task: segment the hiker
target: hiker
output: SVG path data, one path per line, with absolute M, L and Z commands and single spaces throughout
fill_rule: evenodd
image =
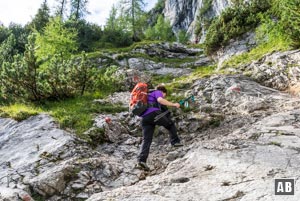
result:
M 167 95 L 167 90 L 164 86 L 160 85 L 155 88 L 157 89 L 148 94 L 148 103 L 153 105 L 153 107 L 149 107 L 141 116 L 142 117 L 141 124 L 143 132 L 143 139 L 138 156 L 138 166 L 143 169 L 148 171 L 150 170 L 146 163 L 149 153 L 150 148 L 152 141 L 154 130 L 156 125 L 163 126 L 169 131 L 170 142 L 173 147 L 177 147 L 184 146 L 180 142 L 180 140 L 177 134 L 177 130 L 175 125 L 170 116 L 170 112 L 167 110 L 167 106 L 172 106 L 177 108 L 181 108 L 179 103 L 173 103 L 165 99 Z

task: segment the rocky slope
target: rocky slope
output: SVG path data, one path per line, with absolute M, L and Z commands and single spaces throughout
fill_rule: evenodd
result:
M 158 175 L 145 177 L 146 179 L 132 186 L 119 188 L 112 191 L 105 191 L 92 196 L 88 201 L 111 200 L 293 200 L 297 201 L 300 195 L 298 182 L 299 178 L 299 167 L 300 159 L 298 154 L 300 143 L 299 137 L 300 133 L 300 103 L 299 99 L 278 91 L 262 86 L 243 76 L 219 76 L 205 80 L 200 80 L 194 83 L 193 91 L 199 101 L 203 101 L 200 107 L 201 112 L 185 116 L 185 122 L 179 121 L 179 127 L 186 145 L 182 152 L 188 151 L 183 156 L 169 163 L 164 172 Z M 296 182 L 295 196 L 274 196 L 274 178 L 294 178 Z M 204 129 L 203 123 L 204 119 L 210 119 L 221 114 L 225 116 L 217 127 L 211 127 Z M 155 169 L 156 152 L 159 148 L 155 143 L 150 165 Z M 205 100 L 201 100 L 201 96 L 210 100 L 209 106 L 204 104 Z M 212 106 L 211 110 L 207 109 Z
M 235 70 L 236 75 L 219 75 L 193 80 L 185 91 L 185 96 L 194 95 L 196 101 L 191 104 L 191 111 L 172 110 L 179 132 L 185 146 L 176 150 L 169 146 L 167 131 L 161 128 L 156 130 L 149 159 L 150 172 L 143 172 L 135 167 L 136 157 L 141 140 L 139 119 L 131 117 L 126 111 L 115 115 L 97 114 L 93 126 L 85 135 L 92 135 L 104 129 L 106 143 L 93 147 L 75 137 L 72 133 L 61 130 L 51 117 L 45 114 L 41 114 L 20 122 L 9 119 L 0 119 L 0 200 L 88 200 L 92 201 L 99 200 L 298 200 L 300 191 L 298 183 L 300 159 L 298 155 L 300 144 L 299 138 L 300 132 L 300 103 L 297 93 L 291 95 L 282 91 L 299 82 L 299 70 L 300 55 L 299 50 L 270 54 L 259 60 Z M 142 52 L 162 57 L 169 53 L 173 57 L 194 58 L 194 60 L 174 68 L 169 64 L 139 57 L 117 60 L 121 68 L 120 73 L 125 75 L 124 87 L 128 89 L 137 75 L 149 80 L 152 74 L 168 66 L 176 76 L 180 69 L 184 72 L 180 76 L 188 74 L 193 70 L 192 66 L 202 66 L 212 61 L 194 53 L 202 50 L 187 48 L 177 44 L 161 44 L 150 46 L 140 47 L 132 51 Z M 296 188 L 294 196 L 274 196 L 274 178 L 295 178 Z M 129 91 L 113 94 L 105 100 L 94 100 L 100 104 L 104 101 L 128 104 Z M 104 117 L 110 117 L 112 121 L 108 124 Z M 141 70 L 139 61 L 145 64 Z M 115 58 L 117 54 L 110 57 Z

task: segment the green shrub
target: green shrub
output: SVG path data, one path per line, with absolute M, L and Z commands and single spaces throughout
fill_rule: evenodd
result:
M 183 44 L 187 44 L 189 40 L 190 36 L 186 31 L 180 30 L 178 34 L 178 42 Z
M 217 50 L 221 47 L 227 45 L 230 39 L 234 39 L 251 30 L 255 28 L 258 24 L 260 22 L 259 13 L 265 12 L 271 8 L 270 0 L 264 1 L 262 2 L 258 0 L 254 0 L 250 2 L 245 2 L 241 3 L 241 2 L 236 3 L 233 7 L 229 7 L 222 12 L 220 16 L 214 19 L 208 29 L 206 39 L 204 43 L 205 52 L 208 54 L 212 54 L 213 52 Z
M 279 19 L 278 24 L 283 32 L 289 37 L 292 41 L 293 46 L 296 48 L 300 47 L 300 1 L 298 0 L 273 0 L 272 9 L 272 14 L 274 14 Z

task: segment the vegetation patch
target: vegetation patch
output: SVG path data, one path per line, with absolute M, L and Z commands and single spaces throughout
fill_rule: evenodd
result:
M 26 119 L 30 117 L 30 116 L 34 116 L 42 112 L 42 110 L 41 109 L 31 105 L 28 105 L 17 103 L 6 106 L 1 106 L 0 109 L 0 116 L 4 118 L 11 118 L 17 121 L 21 121 Z
M 88 137 L 87 140 L 89 144 L 93 147 L 95 147 L 99 144 L 103 143 L 103 142 L 107 141 L 107 137 L 105 135 L 105 129 L 103 128 L 92 128 L 94 129 L 90 129 L 88 133 Z
M 129 110 L 120 105 L 110 104 L 97 104 L 94 100 L 95 98 L 99 98 L 100 94 L 94 95 L 89 94 L 89 95 L 75 97 L 62 100 L 58 101 L 46 101 L 35 106 L 33 103 L 31 105 L 27 104 L 17 103 L 0 107 L 0 116 L 7 118 L 12 118 L 18 121 L 21 121 L 28 118 L 28 117 L 36 115 L 40 113 L 47 113 L 51 115 L 58 122 L 62 129 L 69 129 L 75 132 L 79 137 L 84 138 L 83 133 L 92 127 L 93 123 L 94 115 L 97 113 L 107 113 L 112 114 L 117 113 Z M 104 97 L 104 95 L 101 96 Z
M 75 131 L 78 136 L 84 138 L 83 133 L 92 127 L 93 123 L 94 115 L 97 113 L 109 113 L 111 114 L 119 112 L 125 111 L 129 108 L 125 108 L 119 105 L 107 104 L 98 104 L 94 102 L 95 96 L 93 95 L 87 95 L 79 97 L 67 99 L 63 101 L 45 102 L 42 107 L 44 111 L 46 111 L 58 121 L 60 125 L 63 129 L 71 129 Z
M 211 22 L 207 31 L 207 37 L 204 43 L 205 45 L 205 51 L 207 54 L 211 54 L 220 48 L 220 47 L 225 46 L 229 43 L 230 39 L 236 38 L 249 31 L 254 29 L 260 22 L 259 13 L 265 12 L 271 8 L 270 1 L 265 1 L 263 2 L 258 0 L 254 0 L 250 2 L 237 1 L 233 7 L 230 7 L 224 10 L 219 17 L 216 18 Z
M 268 53 L 278 51 L 282 51 L 291 50 L 293 42 L 287 35 L 283 34 L 283 31 L 279 24 L 265 16 L 261 16 L 263 22 L 260 26 L 256 28 L 256 40 L 259 45 L 251 50 L 250 52 L 246 52 L 236 56 L 231 57 L 230 59 L 226 61 L 222 64 L 222 68 L 232 67 L 236 68 L 242 65 L 248 64 L 253 61 L 258 60 Z

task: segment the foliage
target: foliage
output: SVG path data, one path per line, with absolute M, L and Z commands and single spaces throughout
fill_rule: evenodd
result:
M 2 65 L 2 63 L 6 61 L 7 62 L 11 62 L 13 60 L 13 56 L 17 53 L 15 48 L 14 48 L 16 45 L 16 40 L 14 35 L 12 33 L 9 37 L 0 44 L 0 65 Z
M 67 4 L 69 1 L 70 0 L 56 0 L 57 4 L 55 8 L 55 15 L 61 17 L 59 18 L 64 19 L 65 14 L 66 10 Z
M 94 115 L 96 113 L 114 113 L 124 111 L 128 108 L 124 108 L 118 105 L 104 104 L 98 104 L 94 102 L 95 96 L 91 94 L 88 94 L 83 96 L 62 100 L 64 101 L 48 101 L 44 103 L 41 107 L 44 111 L 50 113 L 59 123 L 62 128 L 68 128 L 74 130 L 80 137 L 84 137 L 81 135 L 90 128 L 92 127 Z M 103 97 L 104 94 L 100 95 Z
M 130 31 L 126 28 L 128 24 L 123 22 L 123 20 L 122 16 L 118 16 L 118 12 L 117 7 L 113 6 L 110 12 L 109 17 L 106 24 L 104 28 L 103 35 L 101 39 L 102 45 L 104 47 L 106 47 L 110 45 L 112 47 L 122 47 L 131 45 L 133 41 L 132 40 L 132 35 Z
M 106 23 L 105 28 L 109 30 L 116 30 L 118 28 L 117 13 L 117 7 L 116 9 L 115 5 L 113 5 L 109 14 L 109 18 L 108 18 Z
M 123 77 L 117 75 L 116 72 L 119 69 L 115 66 L 109 66 L 111 67 L 104 68 L 99 70 L 99 73 L 96 75 L 95 80 L 95 89 L 99 90 L 100 91 L 106 91 L 106 93 L 114 92 L 120 90 L 121 88 Z
M 25 50 L 25 46 L 27 43 L 28 42 L 27 39 L 30 34 L 30 32 L 27 27 L 21 27 L 23 26 L 16 24 L 12 23 L 9 25 L 9 29 L 11 32 L 15 37 L 17 42 L 15 47 L 15 51 L 19 53 L 23 53 Z
M 147 22 L 148 26 L 153 27 L 157 21 L 159 16 L 160 15 L 162 14 L 165 7 L 165 0 L 157 0 L 157 1 L 154 7 L 147 13 L 146 14 Z
M 8 118 L 9 117 L 14 119 L 17 121 L 21 121 L 28 118 L 28 117 L 36 115 L 42 112 L 42 110 L 41 109 L 31 105 L 28 105 L 17 103 L 14 104 L 0 107 L 0 116 L 4 118 Z
M 210 9 L 212 8 L 212 4 L 213 0 L 204 0 L 203 3 L 202 7 L 200 9 L 199 14 L 202 18 L 205 14 L 207 14 Z
M 92 90 L 96 85 L 96 80 L 98 75 L 97 70 L 90 61 L 84 52 L 80 57 L 73 57 L 70 59 L 65 59 L 58 55 L 54 55 L 48 62 L 47 66 L 40 66 L 35 55 L 36 50 L 34 42 L 35 38 L 33 34 L 29 38 L 29 43 L 27 44 L 24 56 L 20 55 L 15 55 L 13 62 L 4 62 L 2 67 L 0 76 L 2 95 L 7 99 L 13 98 L 17 99 L 19 98 L 32 101 L 39 101 L 45 99 L 62 99 L 76 95 L 83 95 L 88 90 Z M 111 79 L 106 83 L 111 83 L 113 79 Z
M 171 25 L 169 20 L 166 20 L 162 17 L 164 16 L 159 16 L 157 22 L 157 23 L 154 27 L 157 39 L 158 40 L 173 41 L 174 39 L 174 37 Z
M 227 45 L 229 40 L 237 37 L 256 27 L 260 21 L 258 14 L 266 11 L 271 8 L 270 0 L 262 2 L 258 0 L 254 0 L 250 2 L 237 3 L 235 6 L 228 8 L 224 11 L 223 11 L 219 17 L 213 20 L 207 32 L 207 36 L 205 42 L 204 41 L 205 46 L 205 50 L 208 55 L 212 53 L 221 47 Z
M 165 4 L 166 0 L 157 0 L 157 1 L 153 9 L 158 11 L 162 12 L 165 7 Z
M 169 41 L 175 41 L 175 37 L 173 33 L 171 25 L 169 20 L 165 20 L 163 16 L 161 14 L 158 18 L 157 22 L 154 27 L 148 27 L 146 31 L 145 30 L 145 35 L 146 39 L 152 40 Z
M 9 29 L 4 26 L 0 24 L 0 44 L 7 39 L 7 38 L 11 33 Z
M 91 62 L 87 59 L 87 55 L 83 52 L 80 57 L 73 57 L 68 60 L 64 60 L 56 56 L 51 59 L 49 65 L 45 68 L 40 68 L 40 81 L 42 90 L 47 98 L 63 99 L 69 97 L 77 95 L 84 95 L 85 92 L 93 89 L 96 81 L 96 77 L 99 72 Z
M 300 1 L 298 0 L 273 0 L 273 4 L 272 8 L 273 14 L 277 16 L 279 19 L 279 25 L 287 36 L 292 40 L 293 44 L 293 46 L 297 48 L 300 47 Z
M 262 58 L 265 54 L 276 51 L 282 51 L 290 49 L 289 43 L 290 45 L 291 43 L 288 39 L 284 37 L 278 37 L 277 39 L 275 35 L 274 38 L 272 37 L 268 40 L 254 48 L 249 52 L 243 53 L 239 55 L 233 57 L 226 61 L 222 64 L 222 68 L 231 67 L 237 67 L 244 64 L 248 64 L 253 61 Z
M 82 96 L 87 89 L 91 89 L 93 86 L 94 81 L 95 83 L 95 78 L 99 70 L 96 69 L 89 59 L 87 59 L 87 55 L 83 53 L 82 52 L 81 61 L 76 65 L 75 66 L 74 75 L 70 76 L 74 78 L 75 85 L 75 89 L 76 88 L 80 90 L 80 95 Z
M 45 28 L 44 33 L 36 33 L 37 35 L 36 41 L 36 45 L 38 48 L 36 52 L 37 57 L 39 61 L 44 61 L 42 60 L 48 59 L 55 55 L 60 55 L 61 58 L 69 58 L 71 54 L 72 53 L 77 50 L 78 47 L 76 41 L 77 33 L 75 29 L 65 27 L 60 18 L 57 17 L 50 20 L 50 21 Z
M 95 96 L 91 94 L 87 94 L 87 95 L 66 99 L 62 101 L 46 101 L 36 106 L 32 104 L 17 103 L 3 106 L 0 106 L 0 116 L 6 118 L 12 118 L 18 121 L 21 121 L 28 118 L 28 117 L 36 115 L 40 113 L 47 113 L 54 117 L 56 121 L 60 124 L 61 128 L 74 130 L 77 135 L 82 138 L 86 139 L 83 134 L 87 130 L 92 127 L 94 117 L 95 113 L 115 113 L 125 111 L 129 108 L 125 108 L 119 105 L 105 104 L 99 104 L 94 102 Z M 102 99 L 105 94 L 101 94 Z
M 197 22 L 195 28 L 195 32 L 193 33 L 197 36 L 199 36 L 201 33 L 203 28 L 208 29 L 209 26 L 211 22 L 211 18 L 208 13 L 212 8 L 212 0 L 204 0 L 203 3 L 202 7 L 200 8 L 199 13 L 197 16 Z
M 145 22 L 145 18 L 143 17 L 145 14 L 144 9 L 145 5 L 144 0 L 120 0 L 121 11 L 120 14 L 121 14 L 120 18 L 123 24 L 127 24 L 127 22 L 130 22 L 127 27 L 128 30 L 131 30 L 132 36 L 133 41 L 138 41 L 142 38 L 141 33 L 142 35 L 144 25 L 146 24 Z
M 156 75 L 152 77 L 151 83 L 156 86 L 157 85 L 165 83 L 169 83 L 172 82 L 173 78 L 174 80 L 174 76 L 170 74 L 166 75 L 163 76 L 161 75 Z
M 19 120 L 22 120 L 30 116 L 41 112 L 45 112 L 50 114 L 58 121 L 62 128 L 66 128 L 74 130 L 80 137 L 83 137 L 82 133 L 89 129 L 92 125 L 95 112 L 96 113 L 113 113 L 125 111 L 128 109 L 116 104 L 99 104 L 93 100 L 96 98 L 102 98 L 118 90 L 119 84 L 118 85 L 119 78 L 115 75 L 116 67 L 112 67 L 105 69 L 103 69 L 99 72 L 90 73 L 95 76 L 88 81 L 85 76 L 79 77 L 78 74 L 88 74 L 85 66 L 89 66 L 85 59 L 80 60 L 76 59 L 79 66 L 74 72 L 78 77 L 73 77 L 74 80 L 79 79 L 75 82 L 80 87 L 78 91 L 82 90 L 82 86 L 85 84 L 90 87 L 94 87 L 91 93 L 86 93 L 81 96 L 76 95 L 71 98 L 66 97 L 63 99 L 49 100 L 51 99 L 43 99 L 37 103 L 39 106 L 39 109 L 32 105 L 26 106 L 21 105 L 15 108 L 20 108 L 18 109 L 14 109 L 14 105 L 0 107 L 0 112 L 2 117 L 12 117 Z M 49 93 L 58 93 L 61 97 L 62 93 L 66 94 L 69 89 L 65 84 L 60 83 L 56 88 L 52 87 Z M 52 79 L 58 79 L 57 82 L 63 82 L 62 77 Z M 14 110 L 19 110 L 21 112 L 17 113 L 10 112 Z M 68 86 L 75 86 L 72 89 L 76 87 L 71 81 Z M 21 108 L 23 107 L 30 107 L 26 110 Z M 87 85 L 87 81 L 91 83 L 91 85 Z M 49 79 L 43 79 L 43 81 L 47 81 Z M 79 84 L 80 81 L 86 83 Z M 48 83 L 42 83 L 44 84 L 51 85 Z M 55 77 L 55 73 L 51 74 Z M 53 81 L 52 83 L 58 84 Z M 91 80 L 96 79 L 98 80 Z
M 283 51 L 291 49 L 291 47 L 297 43 L 297 40 L 293 40 L 296 38 L 291 37 L 291 34 L 286 32 L 287 23 L 282 22 L 282 19 L 279 18 L 275 19 L 273 14 L 277 13 L 279 17 L 280 16 L 278 11 L 276 11 L 278 8 L 277 4 L 273 4 L 272 12 L 262 13 L 264 14 L 259 14 L 261 24 L 256 28 L 256 39 L 258 46 L 254 48 L 249 52 L 238 55 L 231 58 L 222 65 L 223 68 L 226 68 L 228 66 L 233 67 L 237 67 L 240 65 L 250 63 L 251 61 L 260 59 L 264 55 L 270 52 L 277 51 Z
M 97 45 L 97 42 L 100 41 L 103 36 L 103 32 L 100 26 L 99 26 L 95 24 L 89 23 L 85 20 L 76 20 L 78 21 L 72 20 L 67 20 L 64 24 L 64 26 L 68 29 L 74 30 L 74 27 L 76 27 L 77 36 L 76 38 L 76 42 L 78 45 L 78 51 L 83 51 L 87 52 L 92 51 L 99 48 Z
M 24 53 L 25 49 L 25 46 L 27 42 L 28 32 L 26 29 L 19 25 L 15 24 L 10 24 L 9 28 L 1 27 L 0 25 L 0 67 L 4 61 L 8 62 L 12 62 L 14 54 L 15 55 Z
M 87 138 L 88 143 L 93 147 L 97 147 L 97 145 L 98 145 L 106 141 L 107 141 L 107 136 L 105 136 L 105 129 L 103 128 L 95 128 L 91 129 L 87 132 L 88 138 L 84 136 L 86 138 Z
M 50 16 L 50 10 L 47 4 L 47 1 L 45 0 L 41 5 L 41 6 L 38 10 L 36 15 L 34 16 L 33 20 L 29 23 L 28 27 L 37 31 L 40 33 L 42 33 L 44 28 L 47 24 L 49 22 Z
M 74 63 L 70 60 L 66 60 L 61 58 L 57 55 L 54 55 L 50 60 L 47 66 L 40 69 L 40 87 L 41 87 L 45 97 L 49 98 L 60 99 L 64 99 L 64 98 L 73 96 L 76 92 L 74 77 L 72 75 L 73 68 L 75 67 Z
M 194 72 L 190 75 L 190 79 L 192 79 L 192 77 L 203 78 L 209 76 L 210 76 L 215 73 L 216 66 L 214 65 L 210 65 L 212 66 L 203 66 L 196 68 Z
M 76 21 L 82 18 L 87 14 L 89 13 L 87 9 L 87 6 L 88 0 L 70 0 L 71 4 L 70 19 L 72 19 Z
M 34 45 L 34 35 L 29 35 L 29 42 L 26 46 L 26 50 L 24 56 L 18 55 L 14 56 L 12 63 L 6 62 L 3 63 L 1 70 L 0 78 L 2 87 L 2 95 L 8 98 L 11 96 L 16 97 L 20 97 L 31 100 L 38 100 L 42 97 L 38 89 L 37 82 L 38 73 L 37 72 L 38 65 L 37 65 L 35 56 L 34 55 L 35 50 Z
M 190 36 L 186 31 L 182 30 L 181 29 L 178 33 L 178 42 L 183 44 L 187 44 L 189 40 Z

